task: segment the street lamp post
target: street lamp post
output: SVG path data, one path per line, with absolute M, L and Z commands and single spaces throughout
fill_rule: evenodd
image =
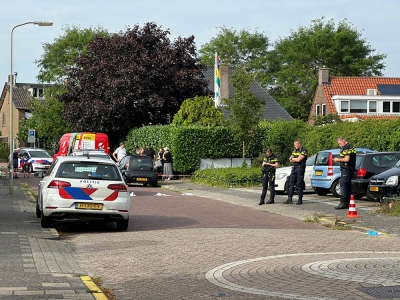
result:
M 14 80 L 13 67 L 13 32 L 15 28 L 25 25 L 30 24 L 41 26 L 52 26 L 54 22 L 42 21 L 35 21 L 31 22 L 28 22 L 17 25 L 12 28 L 11 35 L 11 72 L 9 78 L 9 88 L 10 86 L 9 93 L 10 115 L 9 120 L 10 118 L 10 130 L 9 141 L 10 145 L 9 168 L 9 194 L 13 196 L 13 97 L 12 99 L 13 93 Z

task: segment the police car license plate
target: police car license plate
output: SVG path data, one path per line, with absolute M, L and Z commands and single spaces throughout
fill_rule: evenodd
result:
M 75 208 L 78 209 L 85 209 L 98 210 L 102 210 L 103 206 L 103 204 L 93 203 L 75 203 Z
M 137 178 L 137 181 L 147 181 L 147 178 Z
M 318 176 L 322 176 L 322 173 L 324 172 L 320 171 L 315 171 L 315 175 Z
M 378 192 L 379 191 L 379 187 L 377 187 L 371 186 L 370 189 L 370 191 L 373 191 Z

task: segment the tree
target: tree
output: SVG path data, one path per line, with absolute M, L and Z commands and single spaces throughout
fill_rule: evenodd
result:
M 32 100 L 28 103 L 28 107 L 32 114 L 31 118 L 25 120 L 21 120 L 20 123 L 18 135 L 18 139 L 26 141 L 28 136 L 28 129 L 34 128 L 41 140 L 52 147 L 56 145 L 63 134 L 70 131 L 70 126 L 68 122 L 62 119 L 63 109 L 63 103 L 57 100 L 55 93 L 61 89 L 46 88 L 44 91 L 45 95 L 45 101 L 32 98 Z
M 339 22 L 337 28 L 332 20 L 325 22 L 324 18 L 313 20 L 309 27 L 301 27 L 296 31 L 292 31 L 289 37 L 279 39 L 275 44 L 275 48 L 267 57 L 268 70 L 260 80 L 268 86 L 270 94 L 295 118 L 307 120 L 314 93 L 318 84 L 318 68 L 323 67 L 329 67 L 331 76 L 381 76 L 385 65 L 382 61 L 387 55 L 381 54 L 374 54 L 375 51 L 352 25 L 345 20 Z
M 27 140 L 28 129 L 34 127 L 41 139 L 45 141 L 47 145 L 54 145 L 64 133 L 69 131 L 70 126 L 67 120 L 62 120 L 62 115 L 64 110 L 63 103 L 59 101 L 57 97 L 66 91 L 64 86 L 67 75 L 69 71 L 75 64 L 75 59 L 86 52 L 87 46 L 93 39 L 96 36 L 106 37 L 110 34 L 104 29 L 100 27 L 94 28 L 86 28 L 82 29 L 74 26 L 65 26 L 63 35 L 55 39 L 53 43 L 43 43 L 44 52 L 39 60 L 34 61 L 40 69 L 37 78 L 39 82 L 44 82 L 53 83 L 53 87 L 45 87 L 45 100 L 33 100 L 27 105 L 32 113 L 32 117 L 21 122 L 18 134 L 20 140 Z
M 184 100 L 179 110 L 175 115 L 173 119 L 172 125 L 181 126 L 195 125 L 208 126 L 219 126 L 224 124 L 225 120 L 224 116 L 221 110 L 215 107 L 212 98 L 208 96 L 194 96 L 196 97 Z
M 210 42 L 202 45 L 199 51 L 202 64 L 210 66 L 210 65 L 214 65 L 215 55 L 217 51 L 221 63 L 226 63 L 233 67 L 244 66 L 247 71 L 255 72 L 257 73 L 264 69 L 265 60 L 268 53 L 269 41 L 268 37 L 262 32 L 255 31 L 252 33 L 244 29 L 238 31 L 234 29 L 229 29 L 223 26 L 224 27 L 216 27 L 220 30 L 215 38 L 212 38 Z
M 75 26 L 67 26 L 63 28 L 65 33 L 60 37 L 55 39 L 53 43 L 44 43 L 43 46 L 44 52 L 40 59 L 35 61 L 35 62 L 40 68 L 37 78 L 39 82 L 43 82 L 63 84 L 66 77 L 69 71 L 75 64 L 75 59 L 81 55 L 86 53 L 87 45 L 92 41 L 95 36 L 107 37 L 109 35 L 108 31 L 101 27 L 93 28 L 91 27 L 82 29 Z
M 249 91 L 254 79 L 252 74 L 246 72 L 243 67 L 238 66 L 232 75 L 231 84 L 235 91 L 234 95 L 230 98 L 224 100 L 227 105 L 230 112 L 228 119 L 228 125 L 231 129 L 235 140 L 242 142 L 243 158 L 243 165 L 245 165 L 246 145 L 252 139 L 254 130 L 260 121 L 263 109 L 262 101 Z
M 69 79 L 66 93 L 60 96 L 60 100 L 65 103 L 64 118 L 72 124 L 72 129 L 77 131 L 86 130 L 106 133 L 114 140 L 124 138 L 130 129 L 147 124 L 167 124 L 169 116 L 175 114 L 184 100 L 197 95 L 201 96 L 209 94 L 204 76 L 195 51 L 194 37 L 184 38 L 179 37 L 172 42 L 168 39 L 169 31 L 164 31 L 154 23 L 148 22 L 141 28 L 137 25 L 117 34 L 107 37 L 97 37 L 88 45 L 87 52 L 83 54 L 75 61 L 76 65 L 69 74 Z

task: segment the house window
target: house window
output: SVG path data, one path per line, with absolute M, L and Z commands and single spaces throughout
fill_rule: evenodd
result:
M 400 102 L 395 102 L 395 100 L 393 103 L 393 107 L 392 112 L 395 113 L 399 113 L 400 111 Z
M 320 115 L 320 105 L 316 105 L 315 109 L 316 113 L 315 114 L 316 116 Z
M 326 116 L 326 104 L 322 104 L 322 115 L 325 116 Z
M 367 113 L 367 101 L 350 101 L 350 113 Z
M 33 88 L 32 91 L 32 96 L 36 98 L 41 97 L 43 97 L 43 88 Z
M 369 101 L 368 104 L 368 112 L 371 113 L 376 113 L 377 111 L 377 102 L 375 101 Z
M 349 111 L 349 101 L 341 101 L 340 104 L 340 112 L 343 113 L 348 113 Z
M 383 112 L 386 113 L 390 113 L 390 102 L 386 101 L 384 101 L 383 104 Z
M 4 127 L 6 124 L 6 115 L 3 111 L 2 116 L 2 126 Z

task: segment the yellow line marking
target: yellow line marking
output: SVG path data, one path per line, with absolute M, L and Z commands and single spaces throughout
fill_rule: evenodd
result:
M 80 276 L 80 277 L 83 282 L 88 288 L 91 292 L 95 299 L 100 300 L 108 300 L 107 298 L 101 290 L 93 281 L 89 276 Z

